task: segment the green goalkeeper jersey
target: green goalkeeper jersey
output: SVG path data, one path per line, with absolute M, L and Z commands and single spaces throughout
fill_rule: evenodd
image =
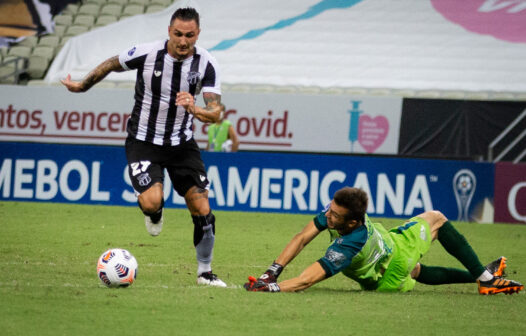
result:
M 320 258 L 318 261 L 324 269 L 328 277 L 332 276 L 340 272 L 359 283 L 363 289 L 370 290 L 374 290 L 378 287 L 378 283 L 388 266 L 393 254 L 394 243 L 391 237 L 384 227 L 378 223 L 372 223 L 367 215 L 365 215 L 365 223 L 347 235 L 341 236 L 334 230 L 329 230 L 331 237 L 332 243 L 327 250 L 324 257 Z M 319 231 L 327 230 L 327 219 L 325 216 L 326 210 L 319 214 L 314 218 L 314 222 Z

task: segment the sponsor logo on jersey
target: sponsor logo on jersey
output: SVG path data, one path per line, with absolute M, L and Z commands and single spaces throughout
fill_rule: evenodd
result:
M 346 258 L 344 254 L 340 252 L 334 251 L 336 250 L 329 249 L 326 253 L 325 258 L 337 267 L 341 266 L 344 262 Z
M 188 73 L 188 75 L 187 80 L 190 85 L 196 85 L 199 81 L 200 73 L 198 72 L 194 72 L 192 71 Z
M 128 51 L 128 56 L 132 56 L 136 50 L 136 47 L 134 47 Z
M 428 240 L 427 239 L 426 231 L 424 225 L 421 225 L 420 230 L 420 238 L 424 241 Z

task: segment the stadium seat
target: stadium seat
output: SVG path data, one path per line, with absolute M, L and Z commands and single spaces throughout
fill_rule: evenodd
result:
M 225 84 L 221 83 L 221 87 L 226 91 L 224 92 L 249 92 L 249 85 L 239 84 L 231 84 L 233 85 Z
M 47 60 L 51 60 L 55 55 L 55 47 L 47 46 L 38 46 L 34 48 L 31 54 L 31 56 L 39 56 L 49 59 Z
M 344 92 L 343 88 L 335 87 L 330 87 L 326 88 L 322 88 L 322 93 L 325 94 L 336 94 L 340 95 L 344 93 Z
M 58 46 L 57 47 L 57 53 L 59 52 L 66 43 L 71 37 L 72 36 L 63 36 L 60 41 Z
M 367 93 L 367 89 L 363 88 L 360 88 L 355 87 L 351 88 L 346 88 L 345 90 L 345 94 L 350 95 L 366 95 Z
M 72 24 L 73 20 L 73 15 L 67 14 L 61 14 L 54 17 L 54 21 L 56 25 L 61 25 L 66 26 Z
M 32 55 L 29 59 L 28 66 L 26 71 L 30 78 L 33 79 L 39 79 L 43 78 L 46 72 L 51 60 L 43 56 L 36 55 Z
M 18 84 L 20 75 L 24 73 L 27 66 L 27 58 L 14 55 L 8 55 L 8 51 L 6 56 L 4 49 L 8 48 L 0 48 L 2 50 L 3 58 L 2 63 L 0 63 L 0 83 L 7 84 Z
M 117 88 L 135 88 L 136 85 L 135 82 L 125 81 L 121 82 L 117 82 L 116 85 Z
M 105 5 L 101 8 L 100 14 L 106 14 L 113 15 L 117 17 L 120 17 L 122 13 L 122 5 L 110 3 Z
M 73 22 L 74 25 L 84 26 L 88 27 L 92 27 L 94 24 L 95 20 L 95 16 L 91 15 L 84 14 L 80 14 L 76 16 Z
M 107 26 L 106 25 L 116 22 L 118 19 L 117 17 L 113 15 L 106 14 L 98 17 L 95 23 L 95 27 Z
M 27 82 L 27 86 L 47 86 L 46 82 L 44 80 L 38 79 L 31 79 Z
M 425 98 L 437 98 L 441 97 L 441 92 L 437 90 L 424 90 L 416 92 L 416 96 L 418 97 Z
M 1 64 L 0 65 L 0 84 L 12 84 L 16 83 L 16 79 L 14 75 L 15 71 L 16 70 L 12 67 L 8 67 L 7 65 Z
M 150 3 L 152 5 L 156 4 L 159 5 L 163 6 L 165 8 L 169 6 L 173 3 L 174 0 L 151 0 Z
M 54 35 L 47 35 L 41 37 L 38 43 L 39 46 L 49 46 L 55 48 L 59 45 L 60 40 L 60 36 Z
M 122 13 L 122 16 L 130 16 L 139 15 L 144 13 L 144 6 L 142 5 L 135 4 L 132 4 L 125 6 Z
M 83 26 L 72 25 L 67 28 L 65 34 L 64 32 L 64 36 L 75 36 L 86 32 L 90 29 L 88 27 L 84 26 Z
M 155 4 L 151 4 L 153 5 L 149 5 L 146 10 L 145 13 L 153 13 L 161 11 L 167 8 L 161 5 Z
M 10 48 L 9 49 L 8 56 L 17 56 L 27 58 L 30 56 L 32 48 L 27 46 L 20 46 L 16 45 Z
M 26 66 L 27 62 L 27 58 L 22 57 L 18 56 L 8 55 L 9 56 L 5 56 L 2 65 L 10 68 L 14 68 L 16 67 L 19 69 L 24 69 Z
M 320 94 L 321 90 L 321 89 L 322 88 L 309 86 L 305 87 L 301 87 L 301 86 L 297 89 L 303 94 L 310 94 L 315 95 Z
M 492 100 L 513 100 L 514 98 L 514 94 L 510 92 L 491 92 L 489 95 L 489 99 Z
M 441 95 L 442 98 L 451 99 L 464 99 L 465 97 L 465 92 L 463 91 L 451 91 L 447 90 L 449 91 L 443 91 Z
M 132 4 L 136 4 L 141 5 L 145 7 L 148 5 L 152 4 L 152 1 L 150 0 L 130 0 L 127 2 L 131 5 Z
M 405 89 L 396 89 L 392 90 L 394 95 L 396 96 L 403 97 L 411 97 L 415 96 L 416 93 L 415 90 Z
M 101 7 L 97 4 L 91 3 L 87 4 L 85 4 L 80 7 L 79 8 L 77 14 L 85 14 L 89 15 L 96 16 L 98 15 Z
M 56 25 L 54 30 L 54 34 L 60 37 L 63 36 L 68 26 L 64 25 Z
M 107 4 L 116 4 L 122 6 L 126 6 L 128 4 L 128 0 L 107 0 Z
M 65 14 L 74 15 L 72 16 L 76 15 L 80 6 L 79 4 L 68 4 L 61 14 L 61 15 Z
M 83 2 L 86 4 L 90 3 L 95 4 L 96 4 L 100 6 L 101 6 L 107 3 L 109 1 L 105 0 L 87 0 Z
M 376 96 L 388 96 L 393 95 L 393 91 L 392 93 L 391 89 L 379 88 L 373 88 L 368 90 L 368 94 Z
M 279 86 L 275 88 L 275 92 L 282 93 L 287 93 L 291 94 L 293 93 L 297 93 L 297 91 L 298 91 L 296 87 L 291 85 L 286 85 L 284 86 Z
M 275 92 L 275 88 L 274 85 L 256 85 L 251 88 L 254 91 L 252 92 L 263 93 L 271 93 Z
M 34 35 L 30 36 L 28 36 L 18 43 L 16 44 L 19 46 L 27 46 L 31 48 L 32 48 L 36 45 L 38 41 L 38 37 Z
M 105 80 L 107 81 L 102 81 L 98 83 L 97 82 L 97 87 L 100 88 L 115 88 L 117 83 L 110 81 Z

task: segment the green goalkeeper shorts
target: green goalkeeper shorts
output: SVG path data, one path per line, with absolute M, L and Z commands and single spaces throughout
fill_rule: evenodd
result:
M 395 246 L 393 253 L 393 257 L 389 265 L 378 284 L 377 291 L 397 291 L 404 292 L 412 290 L 417 282 L 411 278 L 411 272 L 421 258 L 429 249 L 432 242 L 430 228 L 429 224 L 423 219 L 419 217 L 413 217 L 403 225 L 392 229 L 388 232 L 393 239 Z

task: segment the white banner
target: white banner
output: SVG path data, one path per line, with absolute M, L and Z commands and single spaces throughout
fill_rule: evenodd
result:
M 306 95 L 250 93 L 225 93 L 221 99 L 227 107 L 227 116 L 234 126 L 240 139 L 240 150 L 346 153 L 397 154 L 402 104 L 402 98 L 344 96 L 338 95 Z M 122 145 L 126 136 L 126 123 L 134 103 L 132 89 L 110 89 L 94 88 L 86 93 L 71 93 L 62 87 L 40 87 L 2 86 L 0 93 L 0 141 L 27 141 L 59 143 Z M 203 149 L 206 145 L 208 125 L 195 121 L 195 138 Z M 204 104 L 200 98 L 198 104 Z

